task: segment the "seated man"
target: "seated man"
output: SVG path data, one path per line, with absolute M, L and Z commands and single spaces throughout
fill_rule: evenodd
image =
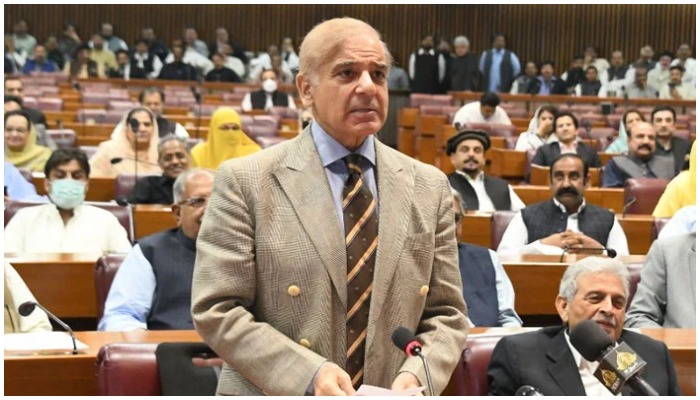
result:
M 49 73 L 58 72 L 59 70 L 56 64 L 52 61 L 47 58 L 46 49 L 43 45 L 39 44 L 34 48 L 33 53 L 33 58 L 26 61 L 22 71 L 26 75 L 28 75 L 37 72 L 45 73 Z
M 487 92 L 482 95 L 480 101 L 468 103 L 459 109 L 451 123 L 458 128 L 470 123 L 485 123 L 513 125 L 505 110 L 499 106 L 500 102 L 500 97 L 495 93 Z
M 659 90 L 659 99 L 690 100 L 696 100 L 696 90 L 693 84 L 689 82 L 683 82 L 684 67 L 677 65 L 669 67 L 669 80 L 668 84 L 662 86 Z
M 165 99 L 164 93 L 158 89 L 154 88 L 148 88 L 141 91 L 139 95 L 139 103 L 153 112 L 156 118 L 159 136 L 163 137 L 169 134 L 174 134 L 179 137 L 186 139 L 189 138 L 189 134 L 185 128 L 179 123 L 169 120 L 163 116 L 163 110 Z
M 589 183 L 588 166 L 581 157 L 575 154 L 568 153 L 560 156 L 553 163 L 550 170 L 550 189 L 554 198 L 550 200 L 530 205 L 514 216 L 504 233 L 498 249 L 498 255 L 541 254 L 560 255 L 564 252 L 590 254 L 603 252 L 604 248 L 614 249 L 618 255 L 629 255 L 627 240 L 623 230 L 613 213 L 606 209 L 586 203 L 584 196 L 585 190 Z
M 19 77 L 8 76 L 5 78 L 4 95 L 7 96 L 17 96 L 22 102 L 24 98 L 23 83 Z M 20 103 L 21 108 L 29 117 L 34 126 L 42 124 L 47 127 L 47 121 L 43 112 L 37 109 L 25 107 Z
M 546 167 L 551 165 L 554 160 L 558 158 L 560 154 L 573 153 L 579 155 L 586 163 L 588 167 L 595 168 L 601 167 L 601 163 L 598 155 L 595 149 L 587 145 L 582 143 L 578 140 L 577 131 L 579 125 L 578 120 L 571 112 L 560 112 L 554 116 L 553 123 L 554 131 L 558 141 L 543 145 L 539 147 L 532 160 L 532 164 Z
M 204 212 L 213 187 L 214 171 L 201 169 L 191 169 L 179 175 L 174 184 L 174 200 L 172 210 L 177 220 L 178 228 L 166 230 L 140 239 L 123 262 L 115 276 L 106 302 L 104 315 L 97 328 L 102 331 L 124 331 L 138 329 L 163 330 L 177 330 L 194 329 L 191 314 L 191 297 L 192 277 L 196 253 L 196 242 Z
M 598 74 L 599 76 L 598 70 L 595 66 L 591 65 L 585 69 L 585 80 L 576 85 L 574 89 L 574 92 L 577 97 L 584 96 L 606 97 L 605 88 L 599 79 Z
M 514 309 L 515 293 L 510 280 L 494 251 L 480 246 L 459 242 L 462 232 L 462 220 L 464 213 L 461 195 L 453 189 L 454 206 L 457 238 L 458 242 L 459 267 L 463 285 L 463 295 L 468 308 L 468 318 L 471 326 L 496 327 L 522 326 L 522 322 Z
M 525 207 L 525 205 L 506 181 L 500 178 L 486 175 L 482 172 L 486 162 L 485 153 L 490 147 L 490 139 L 486 132 L 477 130 L 462 130 L 451 137 L 448 141 L 446 147 L 447 152 L 456 171 L 448 176 L 450 184 L 463 198 L 463 208 L 470 210 L 488 211 L 501 210 L 510 210 L 517 211 Z
M 5 252 L 16 253 L 83 253 L 88 252 L 111 253 L 128 252 L 131 246 L 125 230 L 113 214 L 100 208 L 84 204 L 89 185 L 90 166 L 86 156 L 82 151 L 75 149 L 61 149 L 53 152 L 45 165 L 45 185 L 51 204 L 28 207 L 19 210 L 5 227 Z
M 686 206 L 692 205 L 696 205 L 696 142 L 693 142 L 691 149 L 689 160 L 689 169 L 681 172 L 668 183 L 652 214 L 655 218 L 675 216 L 677 211 Z
M 696 308 L 694 299 L 696 291 L 696 232 L 656 240 L 652 245 L 641 272 L 641 279 L 635 295 L 626 317 L 625 328 L 696 328 Z
M 656 134 L 655 151 L 655 155 L 669 157 L 673 157 L 676 172 L 688 169 L 687 165 L 691 148 L 691 143 L 687 140 L 683 138 L 674 136 L 673 133 L 675 129 L 676 119 L 676 112 L 671 106 L 656 106 L 651 113 L 651 122 Z
M 606 164 L 603 175 L 603 187 L 623 187 L 628 178 L 648 178 L 671 179 L 675 176 L 674 160 L 670 157 L 659 156 L 654 154 L 656 146 L 655 142 L 656 134 L 652 125 L 645 122 L 638 122 L 630 129 L 628 141 L 628 154 L 614 157 Z
M 175 135 L 170 134 L 160 139 L 158 146 L 158 163 L 164 173 L 160 176 L 156 175 L 148 176 L 139 179 L 128 197 L 128 202 L 132 204 L 173 204 L 173 185 L 177 177 L 189 167 L 189 156 L 186 147 L 185 140 Z
M 226 82 L 235 82 L 239 83 L 243 81 L 240 76 L 235 72 L 231 69 L 225 66 L 225 55 L 217 52 L 212 55 L 212 60 L 215 67 L 205 75 L 205 81 Z
M 614 342 L 626 342 L 647 364 L 640 376 L 662 396 L 681 394 L 670 352 L 664 343 L 635 332 L 622 329 L 629 292 L 629 271 L 620 261 L 597 257 L 588 257 L 568 266 L 562 278 L 555 306 L 564 326 L 547 327 L 536 331 L 503 337 L 497 344 L 492 354 L 488 372 L 490 394 L 513 396 L 522 385 L 531 385 L 547 396 L 612 396 L 611 392 L 594 375 L 599 363 L 585 360 L 569 340 L 572 329 L 585 320 L 594 320 Z M 635 395 L 628 386 L 622 389 L 623 395 Z
M 262 84 L 262 89 L 254 92 L 247 93 L 244 98 L 241 105 L 243 111 L 249 111 L 254 109 L 263 110 L 269 110 L 273 107 L 286 107 L 296 110 L 296 105 L 291 95 L 278 91 L 278 80 L 277 73 L 272 69 L 264 69 L 260 76 Z
M 45 202 L 48 200 L 43 196 L 37 194 L 35 186 L 27 180 L 13 164 L 7 161 L 4 161 L 4 179 L 3 183 L 4 187 L 4 196 L 6 201 L 11 200 Z

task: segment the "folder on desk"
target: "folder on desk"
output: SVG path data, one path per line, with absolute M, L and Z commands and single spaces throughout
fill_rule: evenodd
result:
M 71 338 L 69 334 L 64 332 L 32 332 L 30 333 L 16 333 L 4 335 L 4 352 L 5 356 L 40 355 L 53 355 L 70 353 L 74 350 Z M 78 352 L 87 352 L 88 346 L 84 343 L 76 340 L 76 344 Z

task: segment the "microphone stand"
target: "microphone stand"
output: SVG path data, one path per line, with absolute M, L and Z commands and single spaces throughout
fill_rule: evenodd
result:
M 201 123 L 201 119 L 202 99 L 202 89 L 201 91 L 202 82 L 200 78 L 198 78 L 197 83 L 197 87 L 192 86 L 191 89 L 197 103 L 197 116 L 196 131 L 195 136 L 198 142 L 199 138 Z
M 429 368 L 426 357 L 421 353 L 423 352 L 417 352 L 417 355 L 421 360 L 423 364 L 426 374 L 429 392 L 430 396 L 435 396 L 431 375 L 429 369 Z

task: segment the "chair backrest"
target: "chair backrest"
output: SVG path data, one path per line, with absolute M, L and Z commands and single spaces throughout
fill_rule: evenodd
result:
M 132 174 L 118 174 L 115 180 L 115 199 L 122 199 L 127 197 L 132 191 L 135 185 L 137 179 L 147 176 L 156 175 L 154 174 L 139 174 L 137 177 Z
M 76 141 L 76 132 L 71 129 L 47 129 L 46 134 L 52 139 L 53 139 L 59 149 L 74 148 Z
M 651 236 L 651 240 L 652 242 L 658 238 L 658 236 L 664 227 L 668 222 L 671 219 L 667 217 L 655 217 L 653 221 Z
M 98 149 L 98 146 L 79 146 L 79 149 L 85 153 L 88 159 L 92 158 L 96 153 Z
M 641 271 L 643 267 L 644 263 L 633 263 L 631 264 L 627 264 L 626 266 L 630 274 L 629 289 L 629 296 L 627 306 L 627 310 L 632 302 L 641 278 Z
M 115 125 L 121 121 L 121 120 L 124 116 L 126 112 L 125 110 L 119 109 L 110 109 L 106 111 L 105 116 L 103 122 L 106 124 L 111 124 Z
M 463 351 L 462 356 L 454 372 L 455 391 L 455 395 L 460 396 L 486 396 L 489 392 L 489 385 L 487 377 L 488 368 L 493 350 L 501 337 L 475 337 L 469 336 L 466 347 Z
M 103 109 L 79 109 L 76 114 L 76 119 L 77 117 L 78 122 L 86 122 L 90 121 L 94 123 L 104 123 L 106 115 L 106 111 Z
M 92 206 L 97 207 L 110 212 L 118 219 L 119 223 L 123 226 L 127 233 L 129 241 L 134 242 L 134 233 L 133 218 L 130 206 L 122 206 L 115 203 L 97 202 L 85 202 Z
M 100 257 L 96 263 L 94 273 L 94 280 L 96 292 L 97 310 L 97 320 L 99 321 L 102 317 L 104 313 L 104 306 L 115 275 L 122 263 L 126 255 L 127 254 L 108 254 Z
M 44 202 L 32 202 L 16 201 L 14 200 L 12 201 L 5 202 L 5 208 L 4 212 L 5 218 L 4 225 L 6 226 L 11 218 L 20 210 L 26 207 L 37 206 L 47 204 Z
M 99 391 L 100 396 L 158 396 L 162 394 L 158 367 L 155 352 L 158 345 L 154 343 L 117 343 L 103 346 L 99 351 L 96 362 Z
M 220 368 L 222 363 L 215 353 L 203 342 L 169 342 L 159 344 L 156 349 L 156 357 L 161 385 L 162 396 L 211 396 L 215 394 L 218 381 L 216 368 Z M 214 365 L 196 365 L 194 359 L 207 360 L 207 364 L 213 363 Z
M 244 127 L 244 131 L 253 139 L 263 136 L 272 137 L 278 136 L 278 130 L 276 126 L 251 125 L 250 126 Z
M 61 111 L 63 108 L 63 99 L 59 98 L 40 97 L 37 101 L 37 108 L 43 111 Z
M 267 148 L 285 141 L 288 139 L 282 137 L 276 136 L 259 136 L 255 138 L 255 140 L 262 148 Z
M 636 198 L 635 202 L 628 206 L 626 213 L 633 214 L 652 214 L 655 208 L 669 181 L 666 179 L 630 178 L 625 182 L 624 189 L 624 194 L 625 204 L 633 198 Z
M 518 213 L 514 211 L 504 210 L 501 211 L 497 211 L 492 214 L 491 221 L 491 227 L 492 231 L 491 238 L 491 248 L 495 250 L 499 248 L 498 247 L 505 231 L 513 217 Z
M 23 168 L 18 168 L 18 170 L 20 173 L 28 182 L 33 183 L 33 178 L 32 173 L 30 170 Z

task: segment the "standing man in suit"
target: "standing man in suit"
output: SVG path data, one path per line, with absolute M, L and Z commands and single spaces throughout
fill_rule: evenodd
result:
M 532 161 L 532 164 L 546 167 L 551 166 L 554 160 L 558 158 L 561 154 L 572 153 L 579 155 L 586 163 L 591 168 L 601 168 L 601 162 L 595 149 L 587 145 L 582 143 L 578 140 L 577 131 L 579 124 L 577 119 L 571 112 L 560 112 L 553 118 L 553 124 L 558 141 L 539 147 Z
M 505 48 L 505 35 L 501 33 L 496 33 L 492 38 L 493 48 L 482 52 L 479 65 L 479 69 L 483 76 L 483 92 L 508 93 L 516 77 L 520 75 L 521 68 L 519 60 L 515 53 Z
M 401 325 L 413 330 L 424 344 L 436 394 L 443 391 L 461 354 L 468 330 L 458 264 L 452 196 L 448 181 L 439 170 L 409 158 L 385 146 L 374 137 L 386 120 L 388 101 L 387 77 L 392 58 L 376 30 L 360 20 L 341 18 L 323 22 L 308 33 L 300 48 L 300 70 L 295 82 L 304 106 L 311 109 L 315 120 L 299 137 L 254 155 L 228 161 L 220 167 L 198 241 L 198 252 L 193 282 L 193 318 L 197 331 L 225 362 L 217 390 L 218 394 L 319 395 L 352 395 L 361 383 L 401 390 L 427 384 L 421 361 L 396 349 L 391 340 L 392 332 Z
M 488 371 L 488 378 L 491 395 L 514 395 L 517 389 L 525 384 L 535 387 L 543 394 L 550 396 L 608 396 L 612 395 L 593 374 L 599 363 L 586 361 L 569 341 L 570 331 L 583 321 L 593 320 L 616 342 L 625 342 L 648 364 L 640 376 L 646 381 L 662 396 L 681 394 L 674 366 L 668 349 L 664 343 L 635 332 L 623 330 L 623 324 L 629 292 L 629 271 L 620 261 L 605 258 L 588 257 L 569 266 L 563 276 L 555 303 L 557 311 L 565 326 L 549 327 L 537 331 L 503 337 L 493 351 Z M 627 395 L 633 394 L 627 386 L 621 393 Z

